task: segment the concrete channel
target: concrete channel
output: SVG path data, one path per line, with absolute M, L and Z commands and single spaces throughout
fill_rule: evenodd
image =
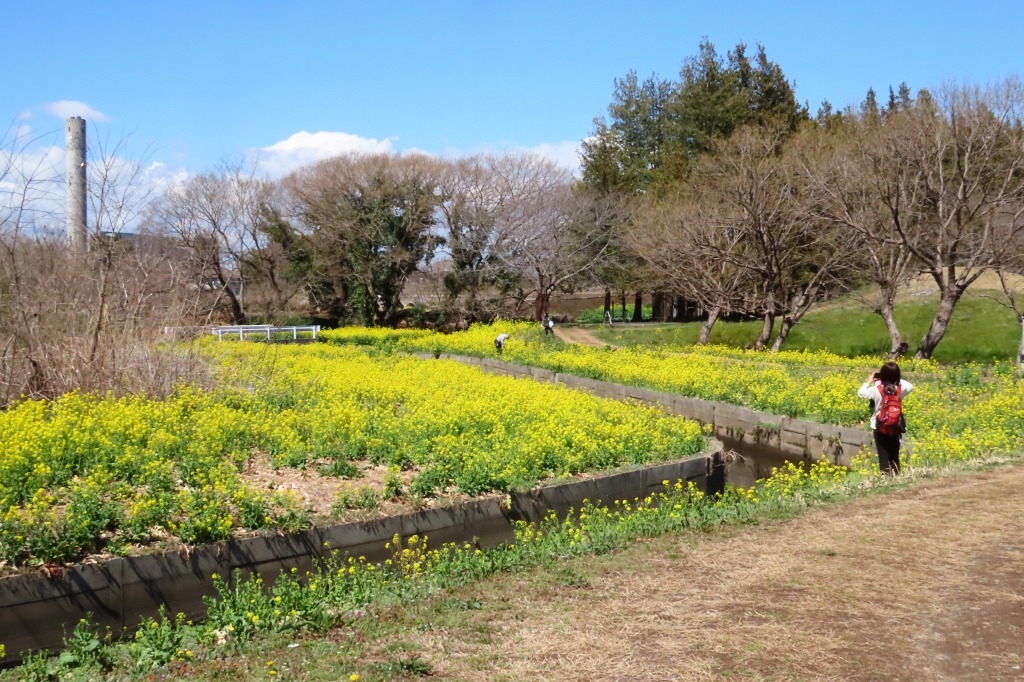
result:
M 142 619 L 157 616 L 161 606 L 195 621 L 206 616 L 204 597 L 215 595 L 213 573 L 234 580 L 258 573 L 270 584 L 282 572 L 311 570 L 319 558 L 334 551 L 376 562 L 391 558 L 393 551 L 386 546 L 397 534 L 403 541 L 414 535 L 426 536 L 432 548 L 448 543 L 473 543 L 484 549 L 513 541 L 515 521 L 538 522 L 553 511 L 560 516 L 581 505 L 584 499 L 611 504 L 617 500 L 631 500 L 664 490 L 663 482 L 692 481 L 704 489 L 712 458 L 721 456 L 723 445 L 713 438 L 707 451 L 683 460 L 592 477 L 583 480 L 412 513 L 312 529 L 296 533 L 245 538 L 171 552 L 74 565 L 55 573 L 39 571 L 0 579 L 0 641 L 7 650 L 0 667 L 16 665 L 27 652 L 59 650 L 77 622 L 87 616 L 101 628 L 108 628 L 115 635 L 132 633 Z

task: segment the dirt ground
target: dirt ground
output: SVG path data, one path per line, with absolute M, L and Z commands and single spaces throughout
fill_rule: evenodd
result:
M 583 345 L 602 346 L 607 345 L 595 336 L 587 329 L 579 327 L 569 327 L 557 325 L 554 330 L 556 336 L 564 342 Z
M 538 586 L 536 576 L 503 577 L 475 588 L 482 606 L 458 629 L 423 636 L 415 644 L 433 667 L 433 679 L 484 680 L 922 680 L 1024 681 L 1024 465 L 1016 464 L 981 472 L 920 481 L 912 486 L 807 513 L 799 518 L 694 538 L 662 538 L 636 545 L 617 555 L 577 562 L 568 568 L 569 578 Z

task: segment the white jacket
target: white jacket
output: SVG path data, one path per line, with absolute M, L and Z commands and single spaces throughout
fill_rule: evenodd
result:
M 878 380 L 865 382 L 858 391 L 858 396 L 865 399 L 874 401 L 874 409 L 871 416 L 870 425 L 873 430 L 876 428 L 876 421 L 882 402 L 882 396 L 880 388 L 880 383 Z M 912 384 L 906 380 L 900 379 L 901 395 L 901 399 L 906 397 L 914 388 Z

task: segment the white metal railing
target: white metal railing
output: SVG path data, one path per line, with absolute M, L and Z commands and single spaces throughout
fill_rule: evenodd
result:
M 310 333 L 313 340 L 315 340 L 320 329 L 320 325 L 290 326 L 252 325 L 232 325 L 215 327 L 211 329 L 211 333 L 217 336 L 219 342 L 225 338 L 243 340 L 247 338 L 258 337 L 268 340 L 279 339 L 283 336 L 287 339 L 289 334 L 292 340 L 297 340 L 300 333 Z

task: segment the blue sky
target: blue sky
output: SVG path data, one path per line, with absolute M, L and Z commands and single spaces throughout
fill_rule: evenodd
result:
M 1009 75 L 1024 75 L 1024 53 L 1019 34 L 1024 24 L 1024 1 L 806 2 L 562 1 L 293 1 L 28 1 L 10 0 L 0 10 L 0 62 L 5 66 L 0 104 L 0 130 L 53 131 L 62 147 L 63 117 L 78 114 L 90 119 L 89 138 L 127 139 L 131 151 L 178 173 L 205 172 L 220 160 L 258 153 L 267 169 L 279 175 L 301 162 L 348 149 L 405 151 L 413 149 L 441 155 L 534 148 L 572 165 L 577 146 L 609 104 L 614 80 L 630 71 L 676 79 L 682 62 L 706 35 L 723 54 L 741 40 L 753 47 L 761 42 L 814 112 L 824 98 L 839 107 L 860 101 L 869 86 L 883 94 L 904 80 L 915 90 L 955 80 L 985 84 Z

